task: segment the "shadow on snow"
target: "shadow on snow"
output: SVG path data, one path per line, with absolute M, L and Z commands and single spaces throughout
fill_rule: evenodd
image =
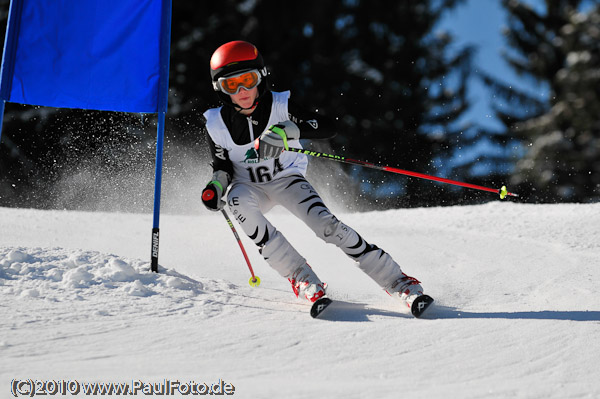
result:
M 549 310 L 541 311 L 496 312 L 468 312 L 442 306 L 434 306 L 423 318 L 432 319 L 517 319 L 540 320 L 553 320 L 576 321 L 600 321 L 600 311 L 553 311 Z
M 600 321 L 600 311 L 553 311 L 549 310 L 543 311 L 494 312 L 468 312 L 448 307 L 434 305 L 420 318 L 431 320 L 456 319 L 504 319 L 515 320 L 519 319 L 534 320 L 545 320 L 584 321 Z M 332 321 L 365 322 L 371 321 L 371 317 L 378 316 L 400 318 L 413 318 L 409 313 L 390 311 L 369 307 L 365 304 L 345 302 L 337 300 L 333 302 L 327 310 L 321 315 L 319 319 Z

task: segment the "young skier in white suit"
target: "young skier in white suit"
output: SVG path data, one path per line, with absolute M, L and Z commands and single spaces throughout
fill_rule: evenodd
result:
M 358 267 L 374 280 L 391 295 L 399 298 L 410 307 L 415 298 L 424 293 L 418 280 L 406 275 L 388 253 L 364 240 L 358 233 L 335 217 L 305 177 L 308 160 L 305 155 L 284 150 L 291 147 L 302 148 L 298 139 L 324 139 L 336 135 L 332 121 L 315 113 L 307 112 L 290 101 L 290 92 L 274 92 L 267 89 L 267 72 L 261 55 L 253 44 L 243 41 L 231 41 L 220 46 L 211 57 L 210 66 L 213 87 L 224 105 L 205 111 L 207 137 L 212 157 L 213 176 L 203 192 L 203 203 L 209 210 L 218 211 L 224 207 L 226 198 L 228 207 L 243 230 L 253 241 L 268 264 L 291 283 L 293 291 L 297 296 L 314 302 L 326 295 L 327 285 L 320 280 L 304 258 L 264 215 L 276 204 L 280 204 L 310 227 L 319 238 L 338 247 L 347 255 L 358 263 Z

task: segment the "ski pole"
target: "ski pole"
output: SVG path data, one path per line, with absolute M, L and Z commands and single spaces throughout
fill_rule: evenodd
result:
M 382 166 L 363 161 L 351 159 L 346 157 L 319 152 L 310 150 L 294 148 L 289 148 L 287 151 L 299 153 L 307 155 L 329 159 L 348 164 L 357 165 L 379 170 L 425 179 L 445 183 L 493 193 L 499 194 L 501 199 L 503 199 L 507 196 L 518 197 L 518 195 L 514 193 L 508 192 L 506 186 L 502 186 L 500 189 L 496 189 L 448 179 L 425 174 L 387 166 Z
M 249 259 L 238 234 L 234 226 L 227 213 L 224 209 L 220 209 L 233 233 L 237 241 L 245 259 L 251 274 L 251 279 L 250 277 L 249 283 L 251 286 L 256 287 L 260 284 L 260 278 L 254 274 L 254 272 Z
M 222 207 L 221 211 L 233 233 L 236 239 L 248 266 L 251 276 L 249 284 L 254 287 L 260 285 L 260 278 L 255 275 L 249 259 L 239 236 L 235 228 L 226 211 Z M 215 195 L 214 190 L 208 189 L 204 189 L 202 196 L 203 201 L 209 201 L 213 199 Z

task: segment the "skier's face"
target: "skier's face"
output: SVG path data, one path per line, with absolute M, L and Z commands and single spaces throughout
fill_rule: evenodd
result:
M 258 95 L 258 87 L 255 87 L 249 90 L 242 88 L 240 90 L 237 94 L 230 95 L 232 102 L 237 105 L 244 109 L 241 113 L 250 114 L 254 109 L 245 110 L 247 108 L 251 107 L 254 103 Z M 248 111 L 250 112 L 243 112 Z

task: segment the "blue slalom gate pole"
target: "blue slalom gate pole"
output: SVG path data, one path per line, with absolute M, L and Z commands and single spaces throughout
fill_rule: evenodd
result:
M 152 244 L 151 263 L 151 271 L 158 272 L 159 233 L 160 205 L 161 195 L 162 175 L 164 136 L 165 112 L 158 112 L 157 138 L 156 149 L 155 174 L 154 203 L 153 210 Z
M 5 107 L 5 100 L 1 99 L 0 100 L 0 144 L 1 146 L 2 133 L 2 129 L 3 119 Z
M 151 254 L 151 270 L 158 273 L 159 233 L 160 205 L 163 161 L 164 135 L 166 114 L 168 102 L 169 74 L 170 45 L 171 27 L 172 0 L 163 0 L 163 8 L 161 24 L 160 59 L 160 71 L 158 107 L 157 139 L 156 150 L 154 203 Z
M 3 119 L 6 101 L 9 99 L 9 95 L 11 88 L 11 78 L 13 74 L 15 54 L 16 50 L 16 40 L 17 36 L 15 32 L 18 32 L 21 18 L 22 8 L 22 2 L 18 1 L 10 1 L 9 12 L 6 30 L 0 75 L 0 142 L 1 144 Z

